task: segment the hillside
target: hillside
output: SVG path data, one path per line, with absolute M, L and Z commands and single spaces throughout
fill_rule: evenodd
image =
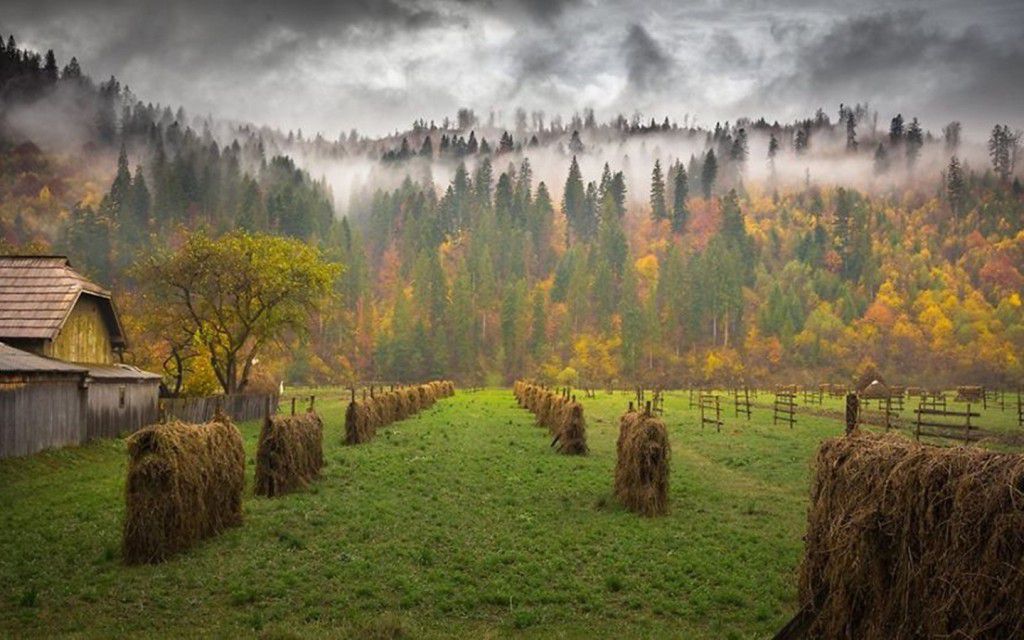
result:
M 466 110 L 443 122 L 416 121 L 408 130 L 375 139 L 352 132 L 333 139 L 187 115 L 182 109 L 145 103 L 113 78 L 96 85 L 72 60 L 58 70 L 57 57 L 19 49 L 11 37 L 0 51 L 0 232 L 6 252 L 59 252 L 121 296 L 138 347 L 128 355 L 141 365 L 175 376 L 184 367 L 185 391 L 210 390 L 212 377 L 202 357 L 175 363 L 134 269 L 146 254 L 177 245 L 196 228 L 216 235 L 235 228 L 301 238 L 344 267 L 331 305 L 267 357 L 265 378 L 296 383 L 423 379 L 445 375 L 463 381 L 508 381 L 523 375 L 586 386 L 845 380 L 869 364 L 906 383 L 1015 385 L 1024 380 L 1024 191 L 1015 165 L 1020 137 L 1002 124 L 969 139 L 954 122 L 934 136 L 914 118 L 895 114 L 886 128 L 868 105 L 841 106 L 835 122 L 820 109 L 813 117 L 784 125 L 755 118 L 703 128 L 694 122 L 621 116 L 603 124 L 590 111 L 565 119 L 518 111 L 509 126 Z

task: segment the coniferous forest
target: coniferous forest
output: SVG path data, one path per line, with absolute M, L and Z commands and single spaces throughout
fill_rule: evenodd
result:
M 949 2 L 643 0 L 294 0 L 290 2 L 39 0 L 0 9 L 0 638 L 543 639 L 1007 640 L 1024 638 L 1024 7 L 1020 0 Z
M 810 105 L 809 117 L 784 124 L 756 116 L 708 125 L 634 113 L 601 121 L 592 110 L 553 115 L 510 108 L 510 117 L 464 109 L 443 120 L 419 120 L 388 135 L 310 135 L 187 113 L 182 107 L 150 103 L 116 79 L 93 80 L 70 52 L 28 51 L 11 34 L 0 47 L 0 236 L 4 252 L 66 253 L 78 269 L 114 291 L 135 336 L 125 360 L 162 373 L 175 393 L 203 393 L 225 386 L 208 343 L 166 313 L 145 256 L 180 248 L 198 234 L 212 238 L 239 232 L 299 240 L 334 267 L 329 301 L 303 322 L 291 322 L 261 349 L 261 363 L 237 385 L 320 384 L 370 380 L 423 380 L 447 376 L 465 384 L 509 382 L 520 377 L 584 386 L 676 386 L 844 379 L 871 365 L 923 386 L 975 381 L 1005 387 L 1024 380 L 1024 192 L 1019 171 L 1020 132 L 999 122 L 968 137 L 959 122 L 923 124 L 912 113 L 880 113 L 868 104 Z

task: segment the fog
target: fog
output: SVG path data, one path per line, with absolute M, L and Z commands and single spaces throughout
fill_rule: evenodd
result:
M 877 124 L 859 123 L 860 151 L 847 154 L 844 137 L 815 139 L 808 154 L 796 156 L 786 135 L 774 164 L 767 162 L 767 136 L 752 129 L 742 175 L 744 185 L 842 184 L 872 191 L 915 180 L 927 186 L 938 179 L 951 154 L 940 141 L 928 141 L 913 169 L 899 156 L 883 176 L 874 171 L 873 151 L 893 114 L 920 118 L 923 128 L 937 138 L 947 121 L 962 121 L 964 143 L 956 152 L 973 168 L 987 165 L 984 143 L 995 122 L 1024 129 L 1024 5 L 1018 0 L 986 0 L 968 5 L 950 0 L 869 0 L 857 2 L 791 0 L 607 2 L 596 0 L 430 0 L 251 2 L 53 0 L 11 1 L 0 16 L 0 34 L 15 32 L 21 47 L 56 51 L 60 66 L 73 54 L 97 82 L 113 74 L 143 102 L 182 107 L 226 145 L 241 133 L 259 132 L 271 153 L 284 152 L 331 185 L 339 214 L 347 212 L 351 198 L 372 189 L 396 187 L 407 174 L 420 183 L 428 178 L 441 192 L 454 171 L 455 162 L 414 160 L 395 165 L 381 165 L 380 155 L 396 146 L 416 119 L 441 125 L 462 107 L 473 108 L 485 124 L 473 128 L 494 147 L 502 131 L 511 130 L 522 144 L 524 134 L 513 115 L 516 109 L 545 114 L 547 126 L 591 108 L 603 124 L 620 114 L 643 121 L 670 119 L 691 133 L 645 134 L 624 139 L 583 131 L 586 150 L 579 158 L 585 181 L 598 180 L 604 163 L 625 172 L 632 202 L 646 202 L 654 159 L 665 166 L 706 152 L 705 132 L 719 122 L 762 118 L 784 124 L 811 117 L 819 106 L 834 117 L 840 103 L 868 104 L 878 114 Z M 8 114 L 12 125 L 45 147 L 72 148 L 81 138 L 74 111 L 59 100 Z M 560 139 L 494 160 L 495 175 L 529 156 L 536 184 L 543 180 L 559 200 L 571 155 L 565 149 L 572 128 L 566 125 Z M 304 143 L 288 142 L 287 133 L 305 131 Z M 697 192 L 698 176 L 691 176 L 691 192 Z M 309 144 L 319 132 L 323 144 Z

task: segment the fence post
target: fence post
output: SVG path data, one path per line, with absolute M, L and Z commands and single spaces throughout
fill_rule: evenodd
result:
M 845 413 L 846 429 L 846 434 L 848 435 L 852 433 L 858 424 L 859 418 L 859 399 L 857 395 L 853 393 L 848 393 L 846 397 L 846 409 Z
M 291 415 L 294 416 L 296 412 L 296 397 L 292 397 L 291 402 Z

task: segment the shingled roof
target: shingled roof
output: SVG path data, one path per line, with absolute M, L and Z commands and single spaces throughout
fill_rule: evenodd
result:
M 9 374 L 28 373 L 37 374 L 41 373 L 50 374 L 79 374 L 83 376 L 89 372 L 87 368 L 40 356 L 16 349 L 0 342 L 0 374 Z
M 111 335 L 111 341 L 114 346 L 124 346 L 124 335 L 112 302 L 110 292 L 87 279 L 73 270 L 68 259 L 63 256 L 0 256 L 0 339 L 55 339 L 81 295 L 92 296 L 99 301 Z

